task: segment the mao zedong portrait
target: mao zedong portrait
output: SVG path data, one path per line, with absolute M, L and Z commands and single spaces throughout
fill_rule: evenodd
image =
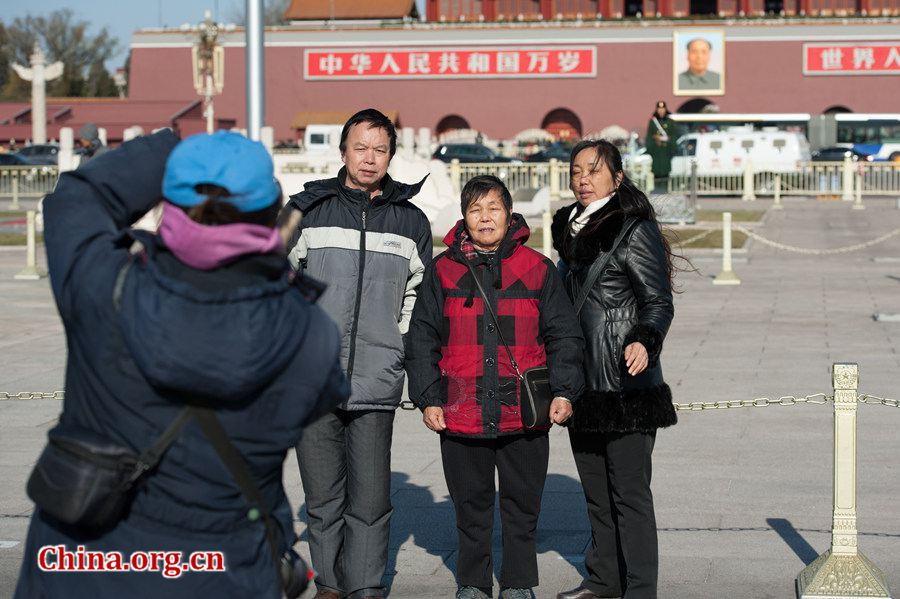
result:
M 678 75 L 678 87 L 679 91 L 690 90 L 720 90 L 721 86 L 721 74 L 709 69 L 711 54 L 713 50 L 712 43 L 703 37 L 695 37 L 686 44 L 688 69 Z

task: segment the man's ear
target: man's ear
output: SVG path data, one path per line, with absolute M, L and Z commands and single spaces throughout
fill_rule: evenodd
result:
M 616 175 L 615 180 L 615 184 L 617 190 L 620 185 L 621 185 L 624 178 L 624 174 L 623 171 L 619 171 Z

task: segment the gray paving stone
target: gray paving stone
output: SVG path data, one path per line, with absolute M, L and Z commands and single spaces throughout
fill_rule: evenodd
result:
M 807 562 L 830 546 L 832 486 L 832 407 L 825 404 L 679 413 L 679 425 L 659 433 L 654 456 L 654 483 L 660 542 L 660 596 L 669 599 L 785 599 L 794 597 L 794 579 Z M 753 241 L 747 244 L 746 261 L 734 265 L 744 284 L 731 288 L 714 287 L 708 279 L 719 271 L 713 253 L 695 253 L 702 274 L 680 274 L 675 318 L 662 359 L 676 402 L 709 401 L 830 392 L 830 365 L 837 360 L 860 363 L 862 393 L 900 398 L 900 324 L 873 321 L 874 311 L 900 312 L 900 266 L 874 257 L 900 256 L 900 237 L 859 252 L 823 257 L 786 253 Z M 437 437 L 425 429 L 417 412 L 397 411 L 394 442 L 392 499 L 394 506 L 388 577 L 392 597 L 415 598 L 450 597 L 454 591 L 456 529 L 444 481 Z M 11 279 L 24 264 L 24 250 L 0 250 L 0 391 L 51 391 L 63 388 L 66 344 L 47 281 L 24 282 Z M 895 594 L 900 591 L 900 527 L 898 454 L 900 409 L 865 405 L 859 409 L 858 503 L 861 550 L 885 571 Z M 14 588 L 31 508 L 23 484 L 43 445 L 45 433 L 60 413 L 61 402 L 43 401 L 0 401 L 0 596 L 9 596 Z M 538 533 L 541 584 L 535 593 L 542 599 L 580 583 L 584 549 L 590 537 L 582 494 L 564 430 L 551 431 L 551 458 Z M 866 241 L 900 226 L 900 212 L 893 201 L 868 201 L 865 212 L 851 211 L 849 204 L 788 198 L 783 212 L 770 214 L 753 230 L 768 238 L 807 248 L 833 247 Z M 293 453 L 284 464 L 285 486 L 298 516 L 296 530 L 305 535 L 302 487 Z M 761 209 L 769 203 L 703 199 L 703 208 Z M 499 517 L 495 515 L 494 560 L 500 556 Z

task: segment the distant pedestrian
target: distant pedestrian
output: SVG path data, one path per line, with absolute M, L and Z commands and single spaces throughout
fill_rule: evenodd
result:
M 76 153 L 80 155 L 82 163 L 93 158 L 101 155 L 108 151 L 107 147 L 100 138 L 98 126 L 93 123 L 86 123 L 79 128 L 78 135 Z
M 654 112 L 648 123 L 645 145 L 648 153 L 652 159 L 652 171 L 656 182 L 654 190 L 663 191 L 667 188 L 667 180 L 671 171 L 671 160 L 677 146 L 678 128 L 676 123 L 670 117 L 670 113 L 665 102 L 661 100 L 656 103 Z

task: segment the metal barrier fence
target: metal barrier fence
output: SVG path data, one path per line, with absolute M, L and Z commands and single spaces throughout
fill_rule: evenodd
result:
M 11 196 L 14 209 L 17 209 L 20 198 L 29 197 L 35 197 L 40 198 L 54 190 L 59 174 L 58 167 L 50 165 L 44 166 L 34 165 L 36 166 L 0 166 L 0 196 Z
M 480 175 L 493 175 L 503 180 L 512 194 L 521 189 L 538 189 L 549 187 L 551 195 L 551 202 L 564 198 L 570 199 L 574 197 L 569 187 L 569 164 L 552 159 L 548 162 L 516 163 L 462 163 L 454 159 L 449 166 L 451 181 L 457 194 L 471 178 Z M 626 174 L 640 188 L 646 192 L 653 190 L 654 182 L 650 164 L 642 163 L 630 163 L 625 165 Z
M 837 196 L 846 201 L 854 200 L 854 195 L 865 196 L 900 196 L 900 162 L 858 162 L 850 159 L 839 162 L 810 162 L 801 164 L 794 170 L 777 174 L 770 172 L 757 172 L 749 162 L 743 173 L 724 175 L 696 175 L 697 194 L 708 196 L 740 196 L 746 200 L 753 200 L 758 195 L 775 195 L 779 178 L 780 182 L 779 195 L 808 196 Z M 668 187 L 669 193 L 686 194 L 690 192 L 692 177 L 688 174 L 674 174 L 669 177 Z

